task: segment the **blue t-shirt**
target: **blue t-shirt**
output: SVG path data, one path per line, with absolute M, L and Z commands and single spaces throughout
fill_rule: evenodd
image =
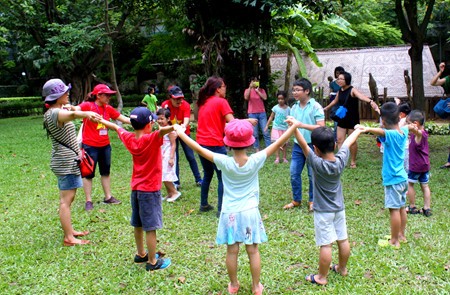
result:
M 290 115 L 290 107 L 286 105 L 286 108 L 282 108 L 278 105 L 276 105 L 272 108 L 272 112 L 275 114 L 272 128 L 278 130 L 287 130 L 288 126 L 286 122 L 285 123 L 286 117 Z
M 398 184 L 402 182 L 407 181 L 407 174 L 404 168 L 405 148 L 406 141 L 408 140 L 408 126 L 400 127 L 401 133 L 396 130 L 392 130 L 384 129 L 385 133 L 385 136 L 379 137 L 380 141 L 383 145 L 384 149 L 383 156 L 382 175 L 383 181 L 383 185 L 385 186 Z
M 292 116 L 297 120 L 305 124 L 312 125 L 316 125 L 318 121 L 324 121 L 325 117 L 323 107 L 317 102 L 311 97 L 303 109 L 300 105 L 299 101 L 296 102 L 291 109 L 290 114 Z M 312 131 L 306 130 L 308 129 L 299 128 L 300 133 L 302 134 L 308 144 L 311 143 L 311 135 Z M 294 138 L 294 142 L 298 144 L 297 138 Z
M 213 159 L 218 169 L 222 171 L 222 178 L 224 187 L 224 191 L 222 208 L 222 212 L 227 213 L 235 213 L 244 211 L 253 208 L 258 207 L 259 203 L 259 181 L 258 172 L 263 166 L 267 156 L 265 151 L 263 151 L 250 155 L 247 162 L 241 168 L 234 160 L 234 158 L 229 156 L 215 153 Z

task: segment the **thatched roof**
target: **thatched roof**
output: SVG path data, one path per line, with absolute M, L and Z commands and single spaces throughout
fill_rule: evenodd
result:
M 329 91 L 327 76 L 334 76 L 334 67 L 341 66 L 352 75 L 352 85 L 370 97 L 370 92 L 368 84 L 369 78 L 369 73 L 371 73 L 377 83 L 378 93 L 382 96 L 384 87 L 387 87 L 387 93 L 388 97 L 406 97 L 406 86 L 404 78 L 404 70 L 408 70 L 410 78 L 411 76 L 411 64 L 408 52 L 409 46 L 399 46 L 352 49 L 338 49 L 318 50 L 316 53 L 324 67 L 317 67 L 309 58 L 305 57 L 305 62 L 309 78 L 317 87 L 324 87 L 324 93 L 327 95 Z M 424 46 L 423 53 L 423 71 L 425 96 L 429 97 L 442 96 L 443 92 L 442 87 L 431 86 L 430 81 L 437 72 L 437 70 L 428 46 Z M 282 75 L 275 81 L 281 90 L 284 85 L 284 74 L 286 67 L 286 53 L 278 53 L 271 56 L 271 66 L 272 72 L 281 71 Z M 299 71 L 294 57 L 291 74 L 291 87 L 294 80 L 294 75 Z

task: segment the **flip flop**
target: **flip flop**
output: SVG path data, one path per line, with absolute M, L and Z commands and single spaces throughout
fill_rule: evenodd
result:
M 385 235 L 384 238 L 386 240 L 390 240 L 391 236 L 392 235 Z M 409 242 L 406 240 L 400 240 L 399 238 L 399 241 L 402 245 L 402 243 L 405 244 Z
M 331 270 L 336 273 L 340 274 L 337 269 L 338 264 L 333 264 L 330 266 L 330 270 Z
M 87 231 L 83 231 L 83 232 L 78 233 L 80 234 L 75 234 L 72 236 L 77 237 L 82 237 L 87 235 L 91 232 Z
M 311 284 L 315 284 L 320 286 L 324 286 L 326 284 L 321 284 L 316 281 L 314 277 L 315 277 L 315 274 L 312 274 L 305 276 L 305 280 L 311 283 Z
M 397 246 L 393 245 L 390 243 L 389 242 L 390 239 L 387 240 L 383 239 L 379 239 L 378 244 L 378 246 L 382 247 L 386 247 L 390 246 L 392 249 L 396 250 L 400 249 L 400 245 Z
M 289 202 L 291 203 L 286 204 L 283 208 L 284 209 L 292 209 L 292 208 L 301 206 L 301 202 L 293 201 Z

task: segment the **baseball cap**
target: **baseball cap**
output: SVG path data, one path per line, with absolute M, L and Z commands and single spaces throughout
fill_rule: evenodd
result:
M 180 87 L 178 86 L 171 86 L 173 87 L 169 87 L 168 91 L 171 98 L 184 98 L 184 95 Z
M 130 114 L 130 120 L 131 124 L 135 130 L 139 130 L 144 129 L 145 126 L 151 122 L 153 122 L 157 120 L 157 116 L 151 112 L 148 108 L 144 107 L 138 107 L 134 109 L 133 109 Z
M 70 84 L 66 85 L 61 79 L 50 79 L 44 84 L 42 92 L 42 96 L 45 97 L 45 102 L 49 102 L 57 100 L 59 98 L 65 93 L 71 89 L 71 85 Z
M 94 95 L 101 94 L 114 94 L 117 92 L 115 91 L 110 89 L 107 85 L 103 84 L 99 84 L 97 85 L 96 85 L 91 93 Z
M 255 138 L 253 136 L 253 127 L 251 123 L 246 120 L 234 119 L 228 123 L 225 127 L 225 133 L 224 142 L 227 146 L 237 148 L 247 147 L 252 145 L 255 141 Z

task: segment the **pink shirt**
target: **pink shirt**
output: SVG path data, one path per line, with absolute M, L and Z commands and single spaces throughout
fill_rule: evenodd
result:
M 264 113 L 265 111 L 264 102 L 263 100 L 257 92 L 252 88 L 250 91 L 250 95 L 248 101 L 248 112 L 249 114 L 258 113 Z M 266 94 L 265 90 L 259 87 L 258 91 L 262 93 L 262 94 Z M 246 89 L 244 95 L 250 90 Z

